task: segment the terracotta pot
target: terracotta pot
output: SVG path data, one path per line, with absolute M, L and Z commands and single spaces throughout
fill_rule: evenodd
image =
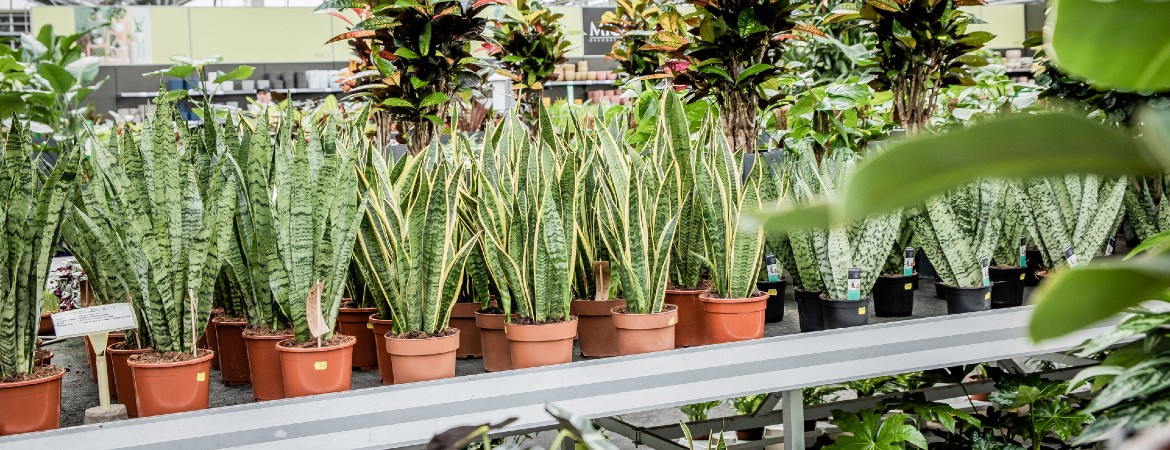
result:
M 55 335 L 54 325 L 51 318 L 51 313 L 43 313 L 40 315 L 40 319 L 38 335 Z
M 677 306 L 666 304 L 662 312 L 650 314 L 636 314 L 622 313 L 626 306 L 617 306 L 612 309 L 612 321 L 617 330 L 618 344 L 620 355 L 630 355 L 675 349 L 675 328 L 678 321 Z
M 246 343 L 248 356 L 247 360 L 254 399 L 258 401 L 276 400 L 285 398 L 281 365 L 280 354 L 276 348 L 277 344 L 292 337 L 292 335 L 254 335 L 246 333 L 242 335 Z
M 480 330 L 476 323 L 475 313 L 482 306 L 476 303 L 454 303 L 450 318 L 449 326 L 459 329 L 459 345 L 456 354 L 456 358 L 478 358 L 483 356 L 483 350 Z
M 294 348 L 282 346 L 292 340 L 282 341 L 276 348 L 280 355 L 284 393 L 286 398 L 290 398 L 327 393 L 346 391 L 350 389 L 352 372 L 352 353 L 357 339 L 350 337 L 344 343 L 330 347 Z
M 399 384 L 448 378 L 453 378 L 455 374 L 455 366 L 456 353 L 461 344 L 461 340 L 458 335 L 462 332 L 458 331 L 453 335 L 423 339 L 400 339 L 384 336 L 386 349 L 393 361 L 393 379 Z
M 90 378 L 96 381 L 96 354 L 88 336 L 82 336 L 86 346 L 87 354 L 87 358 L 89 365 Z M 107 345 L 110 345 L 125 341 L 125 334 L 122 332 L 112 332 L 108 334 Z M 110 356 L 107 354 L 107 377 L 110 382 L 110 391 L 112 395 L 115 391 L 115 384 Z
M 714 298 L 707 294 L 699 295 L 705 313 L 708 329 L 708 340 L 713 343 L 723 343 L 762 338 L 764 331 L 764 317 L 768 295 L 764 292 L 754 297 L 738 299 L 724 299 Z
M 202 338 L 199 341 L 197 347 L 212 350 L 214 355 L 211 361 L 212 369 L 221 369 L 221 358 L 217 331 L 214 322 L 219 316 L 213 315 L 211 320 L 208 323 Z
M 214 327 L 214 333 L 209 333 L 208 336 L 214 336 L 217 343 L 218 350 L 214 350 L 219 356 L 221 374 L 223 383 L 230 386 L 250 384 L 250 371 L 248 358 L 247 345 L 242 335 L 243 329 L 247 325 L 246 321 L 225 321 L 223 317 L 211 320 Z
M 742 430 L 735 431 L 736 439 L 737 441 L 754 441 L 763 440 L 765 428 L 761 427 Z
M 28 381 L 9 383 L 0 383 L 0 436 L 55 429 L 60 425 L 62 385 L 61 381 L 65 371 L 61 370 L 57 373 L 47 377 Z
M 380 378 L 383 385 L 389 385 L 394 384 L 394 379 L 392 361 L 391 356 L 386 349 L 386 341 L 384 337 L 386 334 L 392 331 L 392 321 L 379 319 L 379 314 L 375 314 L 369 315 L 368 320 L 371 326 L 373 337 L 375 343 L 378 356 L 378 363 Z
M 567 363 L 572 361 L 573 341 L 576 335 L 578 319 L 574 317 L 567 321 L 554 323 L 530 325 L 523 325 L 511 323 L 505 325 L 505 333 L 509 342 L 512 364 L 512 368 L 518 369 Z
M 699 295 L 707 291 L 701 290 L 680 290 L 666 289 L 665 303 L 673 304 L 678 306 L 678 323 L 675 328 L 675 347 L 688 347 L 708 344 L 707 338 L 708 334 L 706 321 Z
M 187 361 L 159 364 L 141 364 L 132 359 L 127 362 L 132 372 L 138 412 L 140 417 L 144 417 L 205 409 L 209 406 L 209 371 L 213 352 L 209 350 L 203 356 Z
M 477 311 L 475 314 L 477 326 L 481 329 L 481 341 L 483 349 L 484 370 L 489 372 L 509 370 L 513 368 L 511 359 L 510 346 L 505 330 L 505 314 L 484 314 Z
M 128 362 L 129 358 L 135 354 L 148 353 L 150 349 L 121 349 L 122 342 L 108 346 L 106 351 L 109 358 L 108 366 L 113 371 L 113 376 L 109 378 L 111 392 L 116 392 L 120 403 L 126 406 L 128 416 L 134 418 L 139 416 L 133 374 Z
M 339 308 L 338 323 L 340 334 L 354 337 L 356 341 L 353 348 L 353 368 L 364 371 L 378 368 L 378 351 L 375 337 L 370 331 L 369 316 L 377 312 L 377 308 Z
M 618 355 L 618 332 L 611 317 L 613 308 L 626 305 L 624 300 L 605 301 L 575 300 L 571 302 L 571 314 L 578 316 L 578 342 L 581 354 L 587 357 L 609 357 Z

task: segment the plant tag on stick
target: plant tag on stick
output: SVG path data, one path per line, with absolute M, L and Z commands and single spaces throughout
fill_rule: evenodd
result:
M 1019 267 L 1027 267 L 1027 258 L 1026 253 L 1027 249 L 1026 242 L 1026 237 L 1023 235 L 1021 235 L 1019 241 Z
M 318 347 L 321 347 L 321 337 L 330 331 L 322 312 L 321 303 L 321 298 L 324 285 L 324 281 L 320 281 L 309 290 L 306 302 L 306 311 L 307 321 L 310 332 L 318 341 Z
M 1110 256 L 1114 253 L 1115 249 L 1116 237 L 1110 237 L 1107 243 L 1106 250 L 1105 248 L 1104 256 Z
M 981 269 L 983 284 L 986 288 L 991 286 L 989 275 L 989 258 L 986 256 L 982 256 L 980 260 Z
M 1069 267 L 1074 268 L 1079 264 L 1079 260 L 1073 249 L 1071 245 L 1063 249 L 1063 254 Z
M 861 272 L 861 268 L 848 268 L 847 291 L 846 300 L 857 301 L 861 299 L 861 278 L 860 280 Z
M 912 247 L 906 247 L 904 254 L 904 259 L 903 276 L 910 276 L 913 274 L 915 254 L 915 249 Z
M 775 282 L 780 280 L 780 271 L 776 257 L 771 251 L 765 254 L 765 261 L 767 269 L 767 277 L 768 281 Z
M 595 282 L 595 292 L 594 301 L 608 301 L 609 290 L 611 282 L 610 261 L 594 261 L 593 266 Z

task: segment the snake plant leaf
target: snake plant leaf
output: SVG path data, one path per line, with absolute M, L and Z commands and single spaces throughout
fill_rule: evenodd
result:
M 1150 92 L 1170 89 L 1170 38 L 1165 31 L 1165 24 L 1170 21 L 1170 6 L 1164 2 L 1147 0 L 1131 0 L 1116 2 L 1090 2 L 1063 0 L 1052 3 L 1047 27 L 1046 53 L 1051 56 L 1061 69 L 1101 87 L 1126 91 Z
M 1027 194 L 1024 198 L 1029 207 L 1025 212 L 1029 213 L 1037 238 L 1037 245 L 1043 253 L 1048 268 L 1066 265 L 1063 249 L 1071 246 L 1079 259 L 1086 262 L 1102 254 L 1108 239 L 1119 227 L 1127 180 L 1126 178 L 1105 179 L 1090 175 L 1079 176 L 1069 175 L 1064 177 L 1029 180 L 1023 184 Z

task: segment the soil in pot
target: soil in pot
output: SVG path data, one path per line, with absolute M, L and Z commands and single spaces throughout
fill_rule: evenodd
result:
M 34 353 L 34 366 L 46 366 L 51 365 L 51 362 L 54 355 L 51 351 L 37 348 Z
M 907 317 L 912 315 L 913 311 L 916 274 L 908 276 L 888 275 L 882 275 L 878 277 L 872 291 L 874 315 L 878 317 Z
M 624 300 L 603 301 L 583 300 L 573 300 L 571 304 L 571 314 L 578 316 L 578 344 L 582 355 L 588 357 L 609 357 L 618 355 L 618 332 L 611 317 L 613 308 L 626 305 Z
M 353 369 L 364 371 L 376 369 L 378 365 L 378 358 L 376 341 L 375 336 L 369 331 L 371 330 L 368 319 L 370 315 L 377 312 L 377 308 L 363 308 L 343 307 L 339 309 L 338 326 L 340 334 L 354 337 L 356 341 L 353 349 Z
M 291 330 L 273 330 L 267 327 L 248 327 L 242 334 L 246 344 L 248 356 L 248 365 L 254 399 L 258 401 L 276 400 L 284 398 L 283 377 L 279 353 L 276 348 L 277 344 L 292 337 Z
M 513 368 L 511 358 L 510 345 L 505 330 L 505 316 L 500 309 L 476 311 L 476 323 L 481 332 L 481 342 L 483 349 L 484 370 L 490 372 L 509 370 Z
M 370 315 L 368 319 L 378 354 L 378 365 L 380 378 L 382 385 L 390 385 L 394 383 L 391 354 L 386 350 L 386 343 L 385 334 L 392 332 L 392 320 L 381 320 L 378 313 Z
M 780 280 L 778 281 L 758 281 L 757 286 L 760 291 L 768 294 L 767 304 L 765 312 L 765 323 L 773 323 L 782 321 L 784 317 L 784 300 L 786 285 L 786 280 Z
M 512 368 L 518 369 L 567 363 L 572 361 L 573 341 L 577 331 L 578 319 L 572 316 L 569 321 L 535 324 L 523 319 L 518 319 L 505 325 L 505 333 L 509 343 L 512 364 Z
M 821 303 L 824 323 L 825 330 L 860 326 L 868 324 L 868 314 L 870 299 L 868 296 L 859 300 L 848 300 L 822 299 Z
M 86 345 L 87 354 L 87 358 L 89 365 L 89 372 L 91 379 L 96 380 L 96 354 L 87 335 L 82 337 Z M 115 391 L 115 387 L 113 373 L 110 356 L 107 354 L 107 377 L 110 382 L 110 390 L 112 396 Z M 122 332 L 110 332 L 107 338 L 107 344 L 111 345 L 125 340 L 125 334 Z
M 132 349 L 126 348 L 128 343 L 123 341 L 108 345 L 106 352 L 110 359 L 109 366 L 114 374 L 109 379 L 111 383 L 111 392 L 116 391 L 119 402 L 127 407 L 127 413 L 130 418 L 139 417 L 136 393 L 132 371 L 127 361 L 134 355 L 146 353 L 151 349 Z
M 706 320 L 699 296 L 710 289 L 701 285 L 698 289 L 666 289 L 665 294 L 665 303 L 678 305 L 678 323 L 675 328 L 675 347 L 687 347 L 698 346 L 707 344 L 708 333 Z
M 65 369 L 47 366 L 34 366 L 32 373 L 7 379 L 0 379 L 0 436 L 55 429 L 60 425 L 62 381 Z
M 276 346 L 280 356 L 284 393 L 286 398 L 290 398 L 327 393 L 346 391 L 350 389 L 352 376 L 352 352 L 356 341 L 355 337 L 336 334 L 332 337 L 324 340 L 319 348 L 316 341 L 297 344 L 292 338 L 281 342 Z
M 459 330 L 459 346 L 456 352 L 456 358 L 479 358 L 483 356 L 482 340 L 480 330 L 475 321 L 475 312 L 482 307 L 477 303 L 455 303 L 452 309 L 449 326 Z
M 461 330 L 451 327 L 433 335 L 420 332 L 405 333 L 397 336 L 385 334 L 385 346 L 393 361 L 393 376 L 396 384 L 451 378 L 455 377 L 456 354 L 461 342 L 459 337 Z
M 991 309 L 1022 306 L 1024 301 L 1024 288 L 1028 270 L 1028 267 L 1018 267 L 1005 266 L 1001 267 L 990 267 L 989 274 L 992 286 Z
M 206 409 L 209 403 L 209 387 L 212 351 L 200 348 L 196 357 L 188 353 L 143 353 L 130 356 L 128 363 L 131 369 L 139 416 L 143 417 Z
M 743 430 L 739 430 L 735 431 L 736 438 L 737 442 L 740 441 L 757 441 L 763 439 L 764 431 L 764 427 L 760 427 Z
M 207 336 L 215 336 L 214 340 L 218 350 L 214 350 L 218 356 L 223 384 L 230 386 L 246 385 L 250 383 L 250 371 L 248 358 L 247 345 L 242 335 L 243 330 L 247 324 L 245 319 L 221 316 L 213 319 L 212 318 L 213 332 Z
M 991 286 L 966 288 L 947 285 L 941 285 L 946 294 L 946 298 L 948 314 L 958 314 L 963 313 L 989 310 L 991 301 Z
M 797 304 L 800 332 L 806 332 L 819 331 L 824 329 L 824 324 L 822 308 L 820 304 L 820 298 L 823 292 L 815 291 L 803 291 L 798 288 L 794 290 L 794 298 Z
M 613 326 L 617 329 L 618 347 L 620 355 L 630 355 L 675 349 L 675 327 L 678 321 L 677 313 L 678 305 L 664 304 L 662 312 L 650 314 L 628 314 L 626 306 L 616 306 L 611 309 Z
M 723 299 L 713 297 L 714 292 L 699 295 L 707 322 L 708 342 L 713 343 L 723 343 L 762 338 L 764 333 L 764 314 L 767 303 L 768 293 L 758 293 L 754 297 L 737 299 Z

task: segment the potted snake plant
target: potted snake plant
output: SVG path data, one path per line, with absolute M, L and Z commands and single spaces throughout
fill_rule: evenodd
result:
M 678 167 L 670 161 L 660 161 L 653 157 L 661 154 L 651 153 L 651 159 L 620 147 L 607 129 L 599 131 L 601 140 L 599 148 L 601 164 L 603 168 L 602 186 L 598 208 L 601 236 L 609 252 L 625 296 L 625 306 L 614 306 L 612 320 L 616 328 L 619 354 L 626 355 L 674 349 L 675 325 L 678 321 L 677 306 L 664 303 L 670 261 L 669 252 L 674 240 L 678 218 L 678 203 L 667 200 L 677 195 L 671 191 L 678 188 L 680 175 Z
M 765 254 L 757 285 L 759 290 L 769 295 L 765 312 L 765 323 L 772 323 L 782 321 L 785 313 L 784 301 L 787 284 L 783 276 L 783 269 L 786 264 L 785 260 L 791 258 L 791 251 L 786 233 L 765 229 Z M 788 185 L 789 181 L 783 160 L 760 157 L 756 162 L 761 166 L 761 197 L 766 209 L 778 208 L 783 205 L 790 190 Z
M 0 272 L 4 281 L 0 290 L 0 308 L 6 312 L 0 320 L 0 348 L 5 349 L 0 360 L 0 436 L 12 434 L 53 429 L 59 426 L 62 378 L 65 372 L 63 368 L 35 364 L 39 319 L 52 258 L 78 169 L 79 152 L 65 148 L 47 176 L 40 170 L 42 154 L 34 151 L 29 132 L 19 121 L 13 120 L 10 130 L 1 136 L 3 153 L 0 157 L 0 204 L 4 204 L 6 225 L 0 232 L 0 253 L 6 256 L 0 263 Z
M 992 287 L 991 308 L 1003 308 L 1023 305 L 1024 300 L 1024 289 L 1028 266 L 1026 258 L 1026 235 L 1027 231 L 1026 218 L 1030 213 L 1026 210 L 1027 206 L 1023 201 L 1019 183 L 1009 182 L 1006 187 L 1004 212 L 1001 216 L 1002 223 L 1001 235 L 993 253 L 993 264 L 988 271 Z
M 1028 180 L 1023 183 L 1022 198 L 1030 213 L 1026 218 L 1029 229 L 1042 255 L 1044 271 L 1038 274 L 1042 279 L 1051 270 L 1083 264 L 1106 253 L 1108 242 L 1119 227 L 1127 180 L 1123 178 L 1110 179 L 1092 175 L 1058 177 Z
M 913 315 L 914 293 L 918 286 L 918 274 L 916 270 L 916 260 L 917 252 L 912 245 L 913 235 L 913 230 L 908 217 L 903 216 L 898 225 L 898 234 L 893 243 L 884 267 L 874 284 L 872 292 L 874 315 L 878 317 L 907 317 Z

